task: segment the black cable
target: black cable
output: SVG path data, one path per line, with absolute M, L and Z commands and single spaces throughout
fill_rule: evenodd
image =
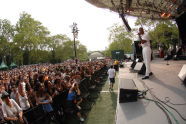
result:
M 163 102 L 168 103 L 174 105 L 186 105 L 186 103 L 173 103 L 171 102 L 171 98 L 169 97 L 165 97 L 165 101 Z
M 186 117 L 185 119 L 178 110 L 164 102 L 165 101 L 160 100 L 159 98 L 154 95 L 154 97 L 162 103 L 164 104 L 175 111 L 184 121 L 186 121 Z
M 178 110 L 164 102 L 164 101 L 161 100 L 153 94 L 150 88 L 143 82 L 142 82 L 144 86 L 148 89 L 151 95 L 159 101 L 167 106 L 172 109 L 185 121 L 186 121 L 186 117 L 185 119 L 180 113 L 179 111 L 178 113 Z
M 157 107 L 159 107 L 163 112 L 166 115 L 169 124 L 172 124 L 172 122 L 166 110 L 167 110 L 161 103 L 155 100 L 152 99 L 149 99 L 145 97 L 146 94 L 149 90 L 146 90 L 146 91 L 140 91 L 138 92 L 138 98 L 140 98 L 140 99 L 142 98 L 148 100 L 148 101 L 153 101 L 157 105 Z M 140 94 L 139 94 L 140 93 Z M 164 108 L 165 108 L 165 109 Z M 166 110 L 165 110 L 166 109 Z
M 171 115 L 174 119 L 176 122 L 177 123 L 179 123 L 177 119 L 174 117 L 173 113 L 172 113 L 159 101 L 147 98 L 144 98 L 144 99 L 155 102 L 158 107 L 161 107 L 161 109 L 165 110 L 163 111 L 167 110 L 165 111 L 170 113 L 168 114 L 172 114 Z M 172 121 L 168 119 L 169 123 L 171 123 L 173 122 Z M 167 113 L 163 112 L 166 114 L 167 114 Z M 169 118 L 170 118 L 170 117 L 169 116 Z M 171 122 L 170 122 L 170 121 L 171 121 Z
M 168 114 L 165 110 L 166 109 L 167 110 L 164 106 L 156 102 L 154 103 L 163 111 L 167 118 L 169 124 L 172 124 L 172 122 Z

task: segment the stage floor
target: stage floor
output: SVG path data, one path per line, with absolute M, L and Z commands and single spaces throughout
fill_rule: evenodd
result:
M 186 103 L 186 88 L 182 83 L 178 77 L 178 74 L 184 64 L 186 64 L 186 61 L 168 61 L 169 65 L 167 65 L 167 61 L 165 61 L 161 59 L 157 59 L 152 61 L 151 68 L 154 75 L 149 78 L 151 79 L 145 80 L 141 80 L 142 76 L 130 70 L 129 67 L 131 63 L 130 62 L 126 63 L 125 68 L 121 68 L 119 72 L 118 79 L 119 77 L 119 83 L 123 83 L 128 79 L 132 79 L 136 80 L 143 85 L 145 89 L 145 85 L 151 89 L 152 93 L 156 95 L 159 98 L 164 101 L 166 97 L 169 97 L 171 102 L 180 104 L 181 103 Z M 117 102 L 116 117 L 116 124 L 169 124 L 166 116 L 161 109 L 157 107 L 157 105 L 153 102 L 148 101 L 144 99 L 141 99 L 136 102 L 125 103 L 121 103 Z M 186 121 L 182 120 L 178 114 L 174 111 L 168 108 L 169 111 L 175 115 L 170 116 L 173 123 L 174 124 L 176 124 L 174 117 L 175 116 L 176 120 L 181 124 L 186 124 Z M 175 108 L 181 113 L 184 118 L 186 118 L 186 105 L 170 105 Z M 146 96 L 151 99 L 152 95 L 148 92 Z

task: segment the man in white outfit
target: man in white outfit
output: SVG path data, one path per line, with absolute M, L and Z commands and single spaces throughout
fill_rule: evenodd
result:
M 115 77 L 116 73 L 115 70 L 111 64 L 110 70 L 109 68 L 108 72 L 108 76 L 110 81 L 110 88 L 108 89 L 113 90 L 113 86 L 115 82 Z
M 153 73 L 152 73 L 150 68 L 151 56 L 151 51 L 150 42 L 150 38 L 148 34 L 149 33 L 144 33 L 144 30 L 141 26 L 139 29 L 139 33 L 138 33 L 140 41 L 141 41 L 141 45 L 143 49 L 142 50 L 143 58 L 146 69 L 145 77 L 141 78 L 144 80 L 144 79 L 148 79 L 150 75 L 151 76 Z

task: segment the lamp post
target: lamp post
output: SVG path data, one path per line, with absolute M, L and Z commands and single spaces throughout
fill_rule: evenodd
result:
M 78 31 L 79 31 L 77 27 L 77 23 L 74 22 L 72 26 L 70 27 L 72 27 L 72 31 L 74 40 L 74 58 L 76 62 L 77 65 L 77 58 L 76 45 L 75 39 L 78 37 Z

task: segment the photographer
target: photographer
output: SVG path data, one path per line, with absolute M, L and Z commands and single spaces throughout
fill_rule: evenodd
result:
M 81 100 L 79 87 L 77 83 L 73 83 L 72 86 L 69 91 L 67 97 L 67 107 L 70 112 L 72 109 L 73 113 L 76 113 L 80 120 L 80 121 L 84 121 L 84 119 L 81 114 L 80 112 L 80 108 L 77 103 L 78 103 L 79 100 Z

